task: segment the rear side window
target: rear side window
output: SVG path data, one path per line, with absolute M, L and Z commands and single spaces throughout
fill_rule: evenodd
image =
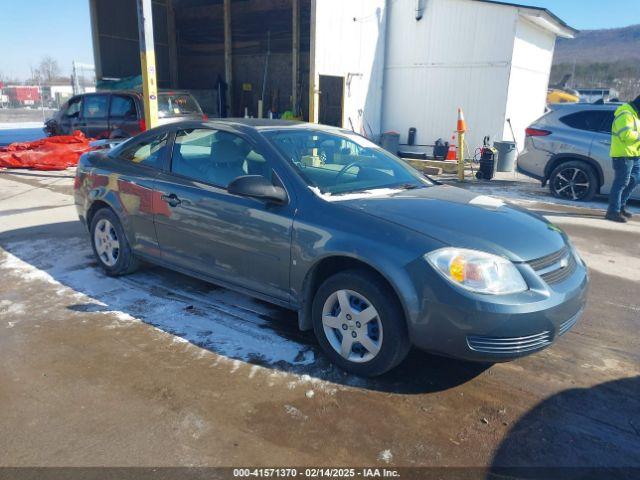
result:
M 167 147 L 168 133 L 163 134 L 134 144 L 124 149 L 118 156 L 122 159 L 129 161 L 136 164 L 143 165 L 155 168 L 161 168 L 167 151 Z
M 83 107 L 83 117 L 90 119 L 106 118 L 108 110 L 108 103 L 109 97 L 106 95 L 91 95 L 84 98 Z
M 607 111 L 603 116 L 603 120 L 598 131 L 603 133 L 607 133 L 610 134 L 612 130 L 612 127 L 615 115 L 615 111 L 611 110 L 613 111 Z
M 610 112 L 603 110 L 591 110 L 589 111 L 583 111 L 570 114 L 560 118 L 561 122 L 570 127 L 581 130 L 594 132 L 599 131 L 603 128 L 605 118 Z
M 129 96 L 117 95 L 113 95 L 111 99 L 110 112 L 111 117 L 125 118 L 132 117 L 137 117 L 137 113 L 135 103 L 133 99 Z
M 158 96 L 158 116 L 161 118 L 200 114 L 202 113 L 200 107 L 194 98 L 189 94 L 167 93 L 160 93 Z

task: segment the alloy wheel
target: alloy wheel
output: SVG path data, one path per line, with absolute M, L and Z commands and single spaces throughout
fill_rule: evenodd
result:
M 116 264 L 120 253 L 120 245 L 116 230 L 109 220 L 103 218 L 97 222 L 94 232 L 94 243 L 96 251 L 101 261 L 107 266 L 111 267 Z
M 344 289 L 332 293 L 324 303 L 322 314 L 322 323 L 325 335 L 331 347 L 345 359 L 352 362 L 361 363 L 370 361 L 378 354 L 381 348 L 383 339 L 383 327 L 378 313 L 374 306 L 362 295 L 354 291 Z
M 580 200 L 586 197 L 590 189 L 590 180 L 588 174 L 580 168 L 572 167 L 568 167 L 561 170 L 555 177 L 553 181 L 553 186 L 555 193 L 559 196 L 572 200 Z

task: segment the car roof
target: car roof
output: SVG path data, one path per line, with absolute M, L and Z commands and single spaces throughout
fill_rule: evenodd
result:
M 157 126 L 140 135 L 146 135 L 152 132 L 164 132 L 165 130 L 180 129 L 190 129 L 207 127 L 212 128 L 216 128 L 225 127 L 241 131 L 259 133 L 271 130 L 305 130 L 320 131 L 337 134 L 348 135 L 359 135 L 351 130 L 333 126 L 299 121 L 272 119 L 242 118 L 214 118 L 207 120 L 181 120 Z
M 560 111 L 564 113 L 571 111 L 598 110 L 614 110 L 624 103 L 622 102 L 606 102 L 602 103 L 562 103 L 552 104 L 548 106 L 551 111 Z
M 96 94 L 125 94 L 134 95 L 140 97 L 144 94 L 141 91 L 133 89 L 118 89 L 114 90 L 98 90 L 94 92 L 87 92 L 76 95 L 79 96 L 86 96 Z M 186 94 L 190 95 L 190 92 L 187 90 L 171 89 L 159 89 L 157 94 Z
M 223 124 L 223 125 L 247 127 L 257 130 L 264 130 L 275 129 L 279 130 L 286 129 L 310 129 L 318 131 L 336 132 L 352 134 L 355 133 L 350 130 L 339 127 L 314 123 L 293 120 L 271 119 L 247 118 L 215 118 L 203 123 L 217 125 Z

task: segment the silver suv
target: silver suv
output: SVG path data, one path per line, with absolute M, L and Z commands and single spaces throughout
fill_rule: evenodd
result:
M 579 201 L 588 201 L 598 194 L 607 195 L 610 191 L 614 176 L 610 155 L 611 128 L 615 111 L 621 103 L 604 103 L 602 104 L 561 104 L 553 105 L 550 111 L 533 123 L 526 131 L 525 147 L 518 159 L 518 171 L 530 177 L 540 180 L 544 186 L 548 183 L 552 194 L 557 197 Z M 635 191 L 632 198 L 640 199 L 640 192 Z

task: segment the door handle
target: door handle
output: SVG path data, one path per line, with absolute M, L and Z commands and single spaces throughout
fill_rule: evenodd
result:
M 599 142 L 601 143 L 601 144 L 610 146 L 611 144 L 611 142 L 607 140 L 603 140 Z
M 173 194 L 165 194 L 161 195 L 161 199 L 170 205 L 171 207 L 175 207 L 182 203 L 182 201 L 176 196 L 178 195 L 171 193 Z

